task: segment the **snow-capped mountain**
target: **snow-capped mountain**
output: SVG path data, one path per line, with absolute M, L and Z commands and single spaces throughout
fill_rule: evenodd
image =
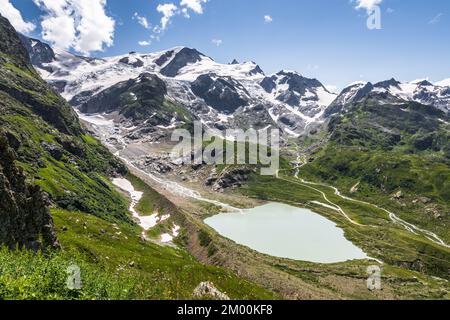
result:
M 418 80 L 406 83 L 402 83 L 394 79 L 391 79 L 374 84 L 367 82 L 357 82 L 350 85 L 342 91 L 336 99 L 329 107 L 325 113 L 326 116 L 344 110 L 346 105 L 357 102 L 370 95 L 377 96 L 377 99 L 392 103 L 401 103 L 405 101 L 412 101 L 427 105 L 436 107 L 445 112 L 450 113 L 450 86 L 446 86 L 449 81 L 445 80 L 438 83 L 434 84 L 426 80 Z
M 221 64 L 194 49 L 183 47 L 177 47 L 166 51 L 144 54 L 133 52 L 119 56 L 99 59 L 82 57 L 54 48 L 54 59 L 36 65 L 43 78 L 53 85 L 61 94 L 75 106 L 79 107 L 105 90 L 131 79 L 137 80 L 142 74 L 151 73 L 163 81 L 167 90 L 166 95 L 167 99 L 190 112 L 193 116 L 212 128 L 221 130 L 233 127 L 248 128 L 253 127 L 257 129 L 269 126 L 280 127 L 287 135 L 298 135 L 317 124 L 323 122 L 323 114 L 327 106 L 336 98 L 336 94 L 330 93 L 317 79 L 308 79 L 295 72 L 283 71 L 273 75 L 266 76 L 262 69 L 254 62 L 239 63 L 235 60 L 229 64 Z
M 171 128 L 190 120 L 199 120 L 213 130 L 224 130 L 228 128 L 259 129 L 270 126 L 280 128 L 288 136 L 297 136 L 311 131 L 325 122 L 331 115 L 345 110 L 346 106 L 370 95 L 376 96 L 378 100 L 393 103 L 401 103 L 405 101 L 415 101 L 450 112 L 450 88 L 448 80 L 433 84 L 425 80 L 401 83 L 393 79 L 373 84 L 369 82 L 359 82 L 351 84 L 338 95 L 329 91 L 319 80 L 307 78 L 293 71 L 282 71 L 269 76 L 254 62 L 239 63 L 235 60 L 229 64 L 222 64 L 194 49 L 179 47 L 155 53 L 133 53 L 100 59 L 78 56 L 56 48 L 53 49 L 38 40 L 23 38 L 41 76 L 54 86 L 75 107 L 84 112 L 116 112 L 121 117 L 115 117 L 116 121 L 126 121 L 128 126 L 146 132 L 150 130 L 146 125 L 150 123 L 160 128 Z M 156 93 L 156 97 L 164 97 L 166 109 L 156 108 L 153 100 L 149 102 L 149 92 Z M 99 109 L 98 103 L 109 104 Z M 150 105 L 153 112 L 144 109 Z M 143 119 L 149 114 L 153 119 Z M 139 84 L 144 79 L 145 85 Z

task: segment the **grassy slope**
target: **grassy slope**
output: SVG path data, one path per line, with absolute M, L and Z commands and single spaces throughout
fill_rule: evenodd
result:
M 309 178 L 326 182 L 339 188 L 343 193 L 348 193 L 353 186 L 360 183 L 357 191 L 351 196 L 369 200 L 396 211 L 399 216 L 412 223 L 435 232 L 448 243 L 450 239 L 449 227 L 450 191 L 450 128 L 448 115 L 434 108 L 414 103 L 407 103 L 400 105 L 378 104 L 376 100 L 368 99 L 361 103 L 351 106 L 349 112 L 332 120 L 329 126 L 330 143 L 313 156 L 314 160 L 302 169 L 302 174 Z M 400 190 L 402 193 L 402 199 L 392 201 L 392 196 Z
M 53 252 L 49 258 L 24 252 L 14 252 L 0 251 L 0 298 L 7 299 L 193 299 L 192 292 L 201 282 L 212 281 L 218 289 L 224 292 L 233 299 L 267 299 L 276 298 L 273 294 L 247 281 L 240 279 L 230 272 L 217 267 L 202 265 L 183 249 L 169 246 L 163 246 L 141 240 L 141 230 L 136 226 L 121 222 L 113 224 L 97 217 L 80 212 L 71 212 L 53 208 L 52 213 L 62 247 L 62 252 Z M 67 267 L 74 264 L 80 266 L 83 285 L 81 290 L 70 290 L 66 288 Z
M 406 154 L 395 151 L 365 150 L 355 147 L 343 147 L 336 145 L 330 145 L 317 155 L 317 160 L 304 167 L 301 174 L 309 179 L 325 182 L 333 185 L 349 196 L 362 200 L 375 203 L 389 210 L 396 212 L 399 216 L 407 221 L 436 233 L 446 242 L 450 243 L 449 220 L 448 214 L 450 207 L 450 166 L 444 162 L 430 160 L 426 155 Z M 398 200 L 393 200 L 391 195 L 402 190 L 402 198 Z M 359 182 L 357 193 L 351 194 L 350 189 Z M 420 199 L 425 199 L 423 203 Z

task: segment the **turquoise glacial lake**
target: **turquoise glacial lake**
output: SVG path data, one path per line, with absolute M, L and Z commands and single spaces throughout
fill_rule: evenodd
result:
M 320 263 L 335 263 L 358 259 L 366 259 L 367 255 L 359 248 L 344 237 L 344 231 L 333 222 L 318 214 L 308 209 L 299 208 L 279 203 L 270 203 L 265 205 L 239 212 L 222 213 L 206 219 L 205 223 L 217 231 L 221 235 L 238 243 L 262 253 L 277 257 Z

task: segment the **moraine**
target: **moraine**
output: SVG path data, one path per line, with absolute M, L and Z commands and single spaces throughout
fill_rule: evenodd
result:
M 345 238 L 343 230 L 337 227 L 335 223 L 307 209 L 298 208 L 279 203 L 272 203 L 240 212 L 222 213 L 205 220 L 205 223 L 214 229 L 223 236 L 257 251 L 269 255 L 282 258 L 320 263 L 334 263 L 358 259 L 368 259 L 367 255 Z

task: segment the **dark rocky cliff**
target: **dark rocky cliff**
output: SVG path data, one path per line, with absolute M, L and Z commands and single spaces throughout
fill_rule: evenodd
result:
M 0 244 L 7 245 L 10 249 L 16 247 L 37 250 L 49 247 L 55 248 L 59 247 L 56 237 L 51 216 L 48 209 L 46 196 L 41 192 L 40 188 L 26 183 L 25 176 L 20 168 L 15 165 L 16 156 L 14 151 L 11 147 L 7 137 L 4 133 L 0 132 Z

